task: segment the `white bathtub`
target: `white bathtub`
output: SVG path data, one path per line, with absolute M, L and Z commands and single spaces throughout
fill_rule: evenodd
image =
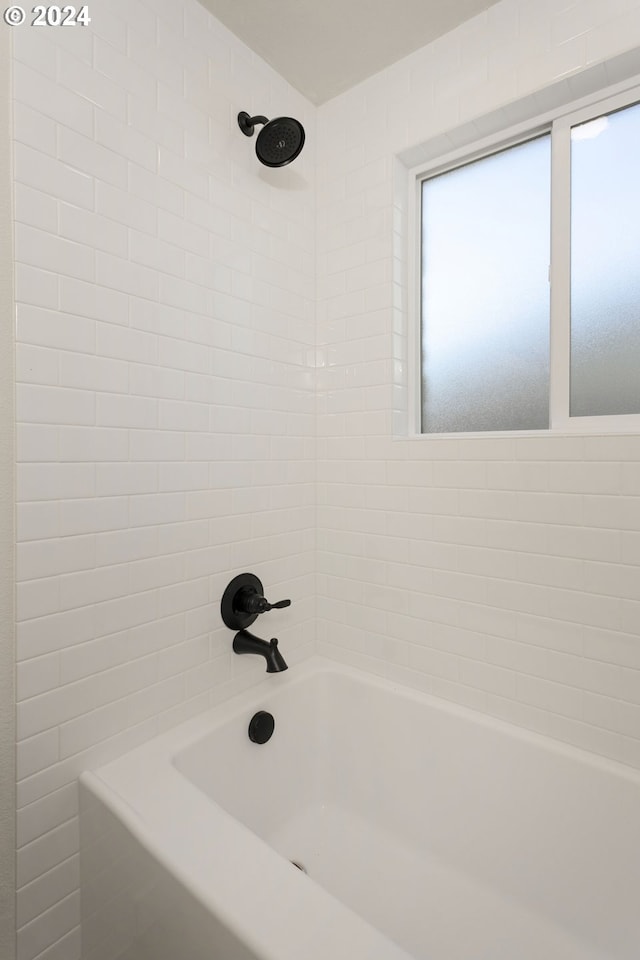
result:
M 83 960 L 456 960 L 637 960 L 640 956 L 640 774 L 485 717 L 330 662 L 314 659 L 285 673 L 267 676 L 257 688 L 183 725 L 81 779 L 81 840 Z M 246 734 L 250 718 L 259 709 L 273 713 L 276 733 L 264 746 L 251 742 Z M 306 875 L 290 863 L 303 864 Z

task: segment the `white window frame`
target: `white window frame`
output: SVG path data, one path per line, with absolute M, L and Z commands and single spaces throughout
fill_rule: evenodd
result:
M 457 438 L 465 437 L 545 436 L 551 434 L 591 434 L 640 433 L 640 414 L 603 415 L 584 417 L 570 417 L 570 218 L 571 206 L 570 181 L 571 127 L 640 102 L 640 78 L 636 77 L 632 82 L 602 91 L 587 98 L 569 104 L 453 151 L 434 161 L 414 167 L 409 172 L 408 217 L 409 236 L 408 259 L 409 278 L 408 305 L 409 318 L 407 352 L 408 431 L 410 436 L 430 438 L 445 437 Z M 421 432 L 422 373 L 421 310 L 422 263 L 421 250 L 421 198 L 423 181 L 466 164 L 535 138 L 551 131 L 551 199 L 549 424 L 548 428 L 527 430 L 438 433 Z

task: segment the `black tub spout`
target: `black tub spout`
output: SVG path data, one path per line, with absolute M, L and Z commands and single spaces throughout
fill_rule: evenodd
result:
M 233 651 L 238 654 L 258 654 L 264 657 L 266 662 L 266 671 L 270 673 L 280 672 L 289 668 L 279 651 L 277 638 L 273 638 L 268 642 L 253 635 L 248 630 L 244 629 L 236 634 L 233 641 Z

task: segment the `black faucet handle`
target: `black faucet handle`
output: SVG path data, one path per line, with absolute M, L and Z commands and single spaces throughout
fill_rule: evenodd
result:
M 291 599 L 285 599 L 272 604 L 267 603 L 266 610 L 274 609 L 278 609 L 285 608 L 291 605 Z
M 243 596 L 241 609 L 250 614 L 254 614 L 258 615 L 271 610 L 287 607 L 291 604 L 291 600 L 288 599 L 277 602 L 273 604 L 269 603 L 265 597 L 257 593 L 248 593 Z

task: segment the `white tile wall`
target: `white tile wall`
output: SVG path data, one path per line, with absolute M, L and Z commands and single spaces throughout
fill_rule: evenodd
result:
M 295 603 L 269 621 L 291 663 L 308 653 L 314 637 L 314 581 L 315 109 L 192 0 L 92 0 L 90 27 L 25 29 L 13 33 L 14 154 L 17 311 L 18 528 L 18 960 L 79 960 L 76 778 L 79 773 L 261 678 L 263 665 L 231 656 L 231 633 L 221 623 L 218 601 L 229 578 L 246 568 L 256 571 L 275 600 L 289 594 Z M 235 123 L 238 110 L 299 116 L 308 139 L 294 170 L 266 171 Z
M 405 299 L 403 268 L 393 237 L 404 229 L 401 210 L 395 207 L 394 157 L 431 139 L 456 144 L 456 125 L 473 123 L 480 134 L 493 110 L 515 120 L 514 101 L 533 95 L 544 110 L 546 86 L 564 82 L 574 98 L 585 93 L 583 69 L 599 70 L 604 84 L 621 80 L 620 70 L 640 72 L 640 54 L 598 68 L 599 63 L 640 46 L 640 4 L 636 0 L 553 2 L 504 0 L 455 31 L 321 107 L 318 116 L 318 410 L 318 603 L 320 648 L 326 653 L 640 768 L 640 440 L 636 437 L 393 439 L 394 413 L 402 404 L 393 357 Z
M 317 528 L 319 644 L 329 654 L 640 767 L 640 441 L 636 438 L 391 440 L 397 362 L 393 337 L 404 302 L 403 265 L 394 256 L 394 232 L 403 229 L 394 201 L 394 155 L 472 120 L 482 132 L 484 115 L 513 101 L 560 80 L 581 94 L 580 70 L 640 45 L 639 0 L 504 0 L 467 24 L 316 111 L 192 0 L 93 0 L 91 28 L 13 30 L 14 142 L 18 370 L 19 960 L 79 960 L 76 775 L 259 678 L 261 666 L 231 656 L 218 611 L 219 596 L 232 573 L 254 568 L 274 595 L 290 591 L 295 605 L 272 620 L 292 661 L 306 654 L 314 638 L 314 559 Z M 262 169 L 234 121 L 238 110 L 300 116 L 309 139 L 294 169 Z

